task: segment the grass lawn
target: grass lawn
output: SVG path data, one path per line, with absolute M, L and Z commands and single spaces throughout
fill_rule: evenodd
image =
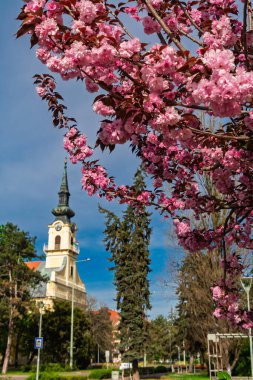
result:
M 207 373 L 196 374 L 188 373 L 179 374 L 177 373 L 172 373 L 174 374 L 170 374 L 163 376 L 162 375 L 162 379 L 167 380 L 207 380 L 209 377 Z

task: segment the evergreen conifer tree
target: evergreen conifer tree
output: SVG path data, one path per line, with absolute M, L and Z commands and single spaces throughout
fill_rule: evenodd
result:
M 116 299 L 117 303 L 117 308 L 121 314 L 121 318 L 119 326 L 119 338 L 120 342 L 118 347 L 124 361 L 132 361 L 134 379 L 139 379 L 138 363 L 138 359 L 143 357 L 147 338 L 147 311 L 151 308 L 149 298 L 150 295 L 148 275 L 150 268 L 149 246 L 151 233 L 150 222 L 150 215 L 144 206 L 138 209 L 128 206 L 121 219 L 111 212 L 100 207 L 100 211 L 105 214 L 106 218 L 105 240 L 106 248 L 112 255 L 109 261 L 114 263 L 113 267 L 110 269 L 114 271 L 114 281 L 117 293 Z M 139 168 L 135 174 L 134 185 L 136 193 L 144 191 L 146 186 L 142 172 Z

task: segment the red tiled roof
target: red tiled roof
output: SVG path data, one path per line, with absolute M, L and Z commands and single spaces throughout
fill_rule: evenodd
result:
M 25 262 L 25 263 L 29 269 L 36 271 L 41 263 L 43 261 L 32 261 L 30 262 Z
M 113 326 L 114 326 L 118 323 L 120 319 L 120 315 L 116 310 L 108 309 L 108 312 L 110 316 L 110 320 L 111 320 Z
M 120 313 L 115 310 L 111 309 L 107 309 L 110 319 L 111 322 L 113 327 L 117 325 L 120 319 Z M 99 313 L 99 310 L 93 310 L 92 313 L 97 314 Z

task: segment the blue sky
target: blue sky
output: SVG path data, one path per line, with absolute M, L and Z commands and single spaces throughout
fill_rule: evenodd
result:
M 22 0 L 1 0 L 0 47 L 1 54 L 0 65 L 0 101 L 1 123 L 0 176 L 0 223 L 13 222 L 33 236 L 37 236 L 37 251 L 42 252 L 43 244 L 47 242 L 47 225 L 54 220 L 50 210 L 57 205 L 57 194 L 62 176 L 65 153 L 62 142 L 63 133 L 53 127 L 46 106 L 35 93 L 32 76 L 47 71 L 35 58 L 35 50 L 29 50 L 29 41 L 25 38 L 16 40 L 14 36 L 19 24 L 15 19 L 22 4 Z M 81 189 L 80 180 L 80 166 L 68 163 L 69 184 L 71 195 L 70 204 L 76 215 L 74 219 L 78 226 L 78 240 L 80 244 L 81 252 L 78 259 L 91 258 L 90 262 L 78 264 L 79 273 L 86 285 L 88 294 L 95 297 L 99 303 L 115 308 L 114 298 L 113 273 L 108 271 L 107 253 L 102 243 L 104 223 L 103 217 L 98 211 L 98 197 L 89 198 Z M 171 224 L 157 213 L 152 218 L 153 233 L 151 244 L 152 272 L 150 276 L 153 308 L 150 313 L 151 319 L 162 312 L 165 316 L 176 303 L 173 282 L 166 288 L 160 285 L 163 279 L 169 279 L 167 268 L 170 262 L 178 259 L 182 253 L 170 236 Z M 68 115 L 76 118 L 80 127 L 94 143 L 99 119 L 92 110 L 92 97 L 86 93 L 82 83 L 58 81 L 59 89 L 65 99 L 65 103 L 68 107 Z M 127 147 L 121 147 L 111 154 L 103 155 L 103 164 L 119 183 L 130 183 L 138 164 Z M 100 201 L 103 206 L 119 214 L 121 209 L 117 204 Z

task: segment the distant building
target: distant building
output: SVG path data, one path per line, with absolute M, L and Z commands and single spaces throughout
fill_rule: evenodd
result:
M 112 336 L 113 340 L 112 344 L 113 348 L 112 353 L 112 362 L 116 364 L 121 362 L 121 355 L 118 349 L 118 344 L 120 343 L 119 336 L 119 332 L 118 328 L 121 317 L 119 312 L 115 311 L 117 310 L 108 309 L 108 311 L 112 325 Z
M 48 281 L 42 284 L 34 290 L 33 297 L 38 301 L 42 301 L 48 308 L 52 307 L 54 301 L 71 301 L 72 297 L 72 290 L 74 287 L 74 305 L 83 308 L 86 304 L 86 291 L 85 286 L 77 272 L 76 264 L 76 260 L 79 253 L 79 249 L 76 237 L 77 227 L 75 223 L 71 222 L 71 218 L 75 215 L 74 211 L 69 207 L 69 199 L 70 195 L 68 186 L 67 171 L 67 163 L 65 162 L 62 180 L 59 192 L 58 191 L 59 199 L 58 206 L 51 211 L 55 217 L 54 221 L 48 225 L 48 243 L 44 245 L 44 250 L 46 257 L 46 261 L 34 261 L 25 263 L 29 268 L 40 272 L 48 277 Z

